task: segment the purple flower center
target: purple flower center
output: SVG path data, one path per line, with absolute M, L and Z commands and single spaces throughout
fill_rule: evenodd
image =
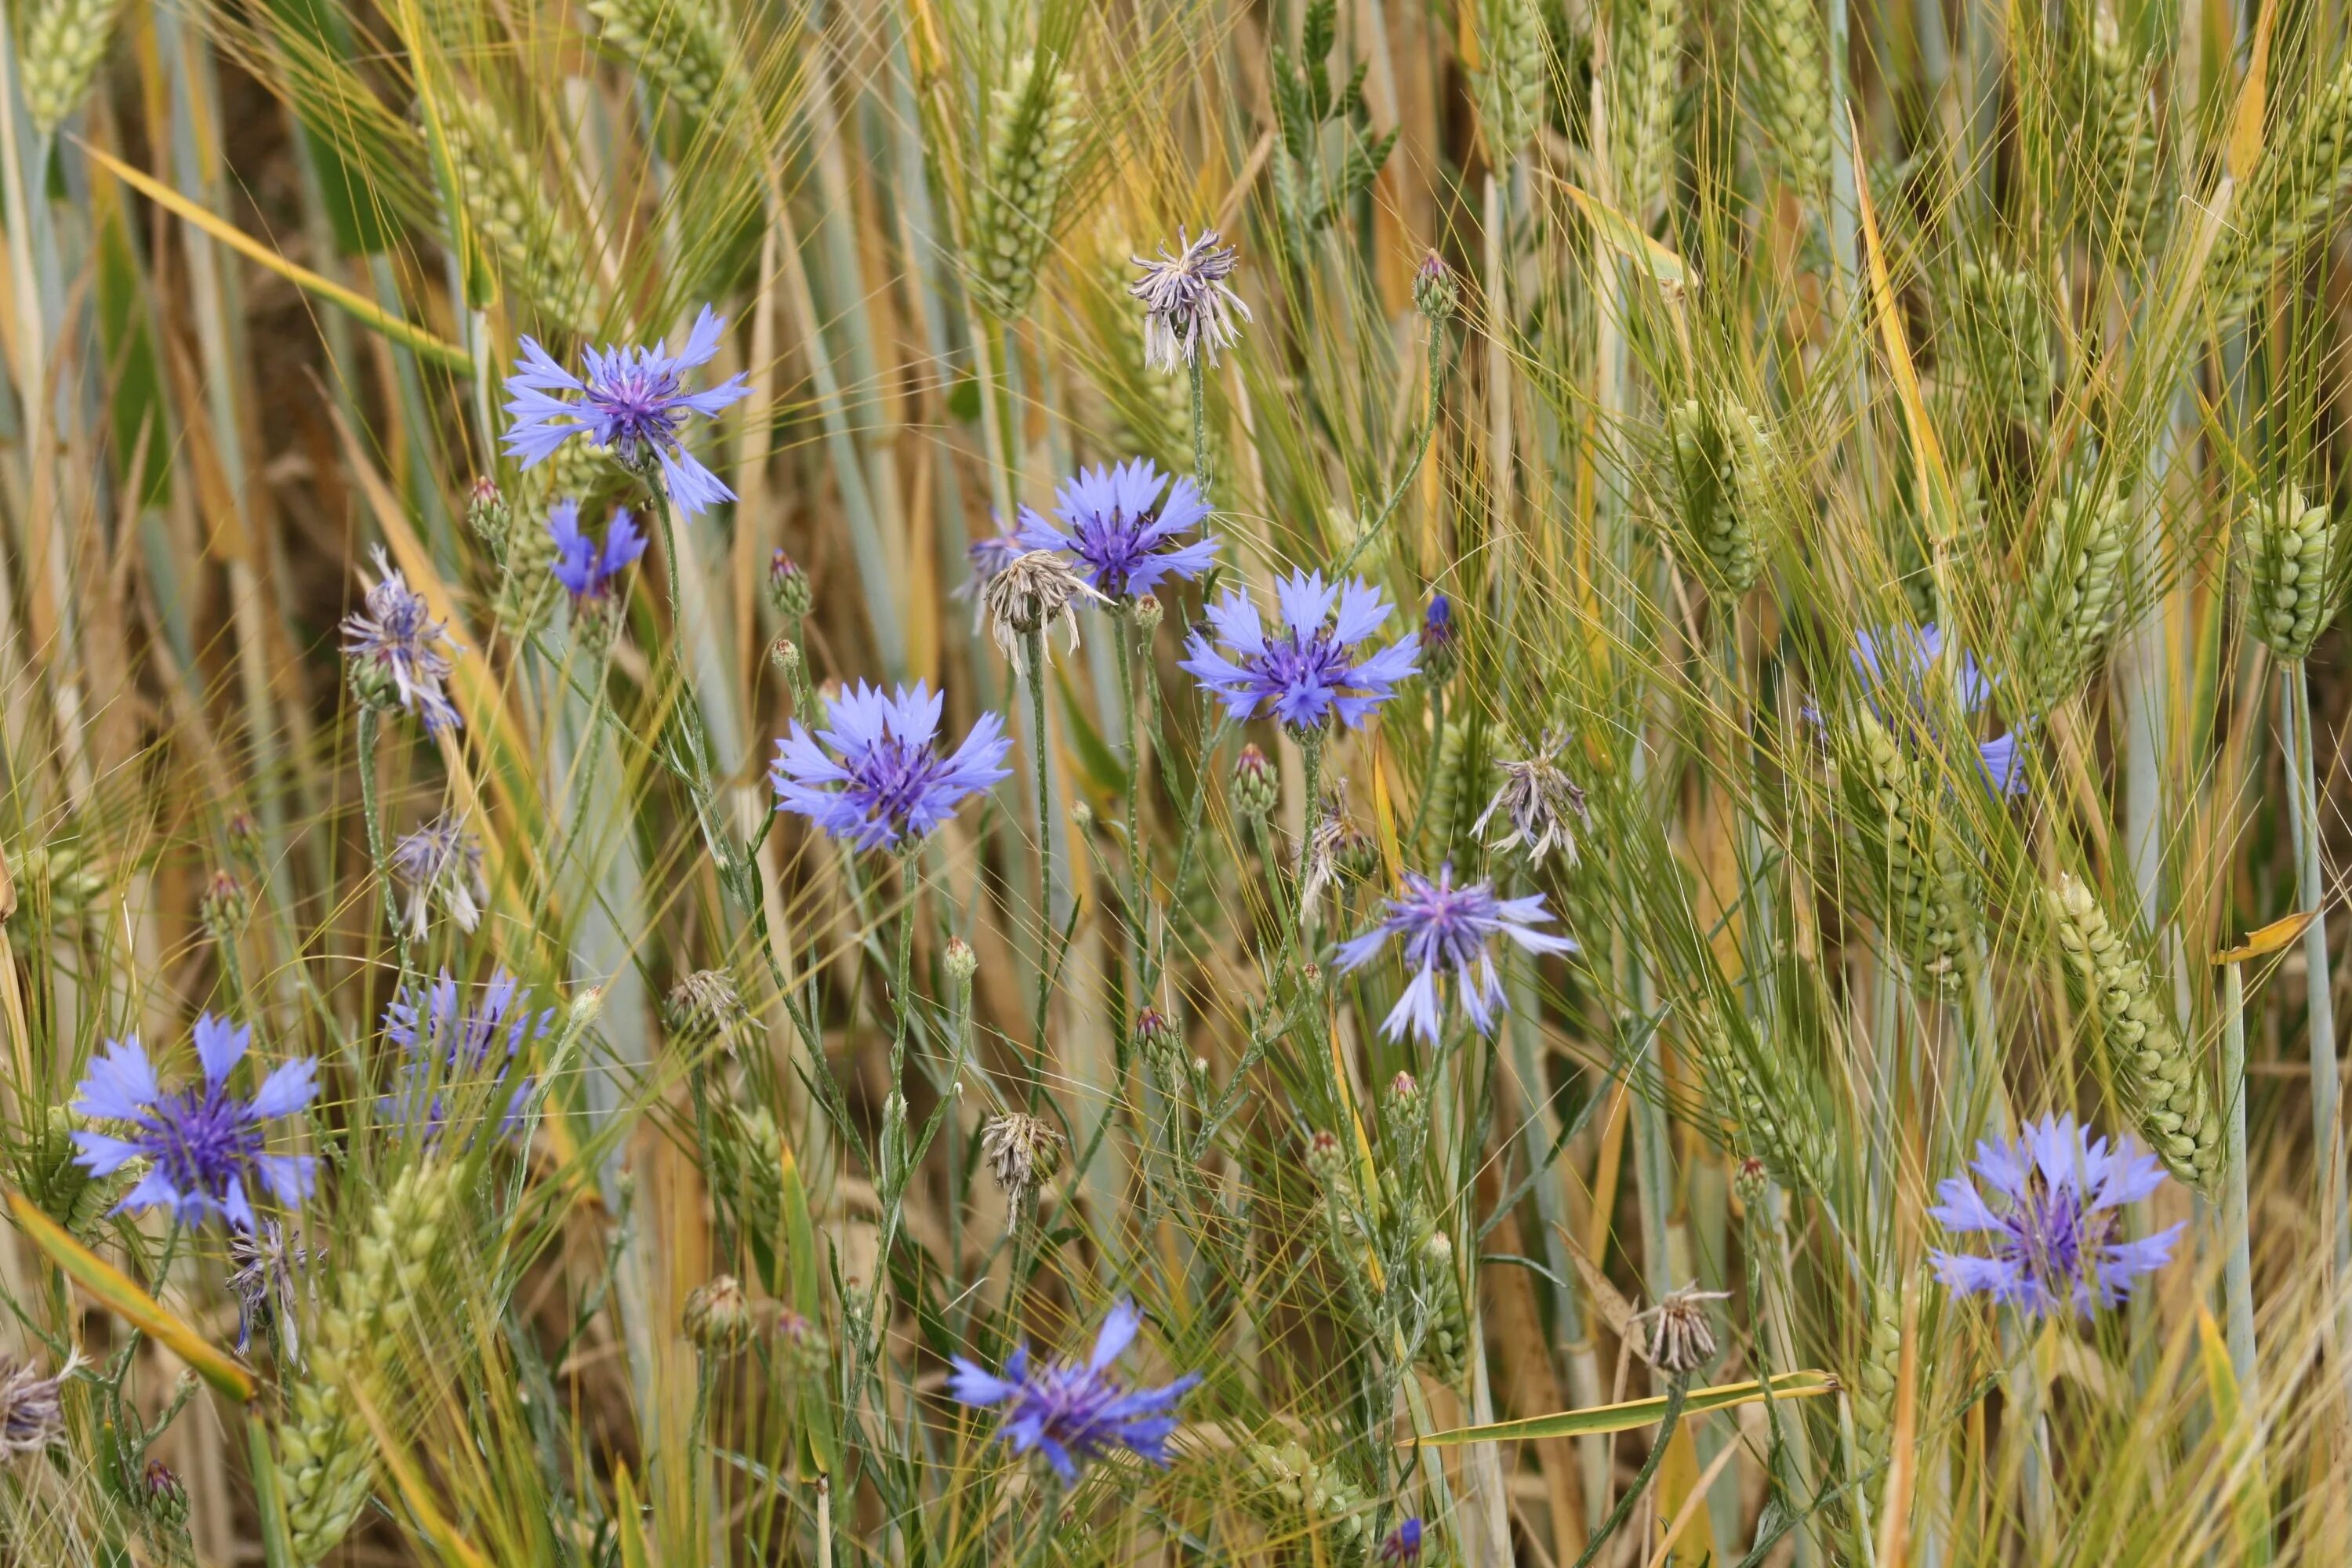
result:
M 601 418 L 604 443 L 617 448 L 624 463 L 639 461 L 641 446 L 666 447 L 675 442 L 677 427 L 684 416 L 674 406 L 682 391 L 677 372 L 639 362 L 613 366 L 592 383 L 588 395 Z
M 155 1100 L 146 1137 L 140 1141 L 173 1187 L 183 1192 L 218 1193 L 262 1152 L 264 1139 L 247 1104 L 228 1093 L 225 1085 L 204 1085 L 180 1089 Z
M 2107 1244 L 2114 1228 L 2113 1211 L 2086 1209 L 2081 1193 L 2069 1186 L 2053 1186 L 2037 1168 L 2029 1177 L 2024 1194 L 2011 1219 L 2012 1246 L 2021 1264 L 2039 1278 L 2052 1281 L 2082 1279 L 2086 1257 L 2097 1257 Z
M 1269 638 L 1256 662 L 1265 679 L 1279 688 L 1301 691 L 1337 689 L 1344 685 L 1350 671 L 1349 650 L 1321 630 L 1307 637 L 1294 631 L 1287 638 Z
M 912 745 L 887 734 L 856 753 L 842 758 L 842 766 L 852 777 L 850 793 L 870 807 L 872 815 L 903 826 L 908 823 L 933 788 L 945 766 L 932 747 Z
M 1410 926 L 1406 950 L 1417 964 L 1465 969 L 1482 952 L 1494 922 L 1495 899 L 1485 884 L 1476 882 L 1455 888 L 1440 881 L 1411 889 L 1399 914 L 1401 922 Z
M 1136 567 L 1156 553 L 1159 541 L 1147 539 L 1147 532 L 1158 520 L 1156 509 L 1129 517 L 1116 510 L 1085 516 L 1076 524 L 1076 553 L 1093 568 L 1096 585 L 1112 598 L 1127 595 L 1129 578 Z

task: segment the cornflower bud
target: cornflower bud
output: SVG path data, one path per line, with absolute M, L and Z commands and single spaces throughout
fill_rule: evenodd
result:
M 773 552 L 768 577 L 769 595 L 778 612 L 787 622 L 796 625 L 804 620 L 813 608 L 813 586 L 806 574 L 786 552 L 780 548 Z
M 1457 640 L 1450 598 L 1443 593 L 1434 593 L 1429 599 L 1421 633 L 1422 670 L 1430 683 L 1441 687 L 1450 682 L 1459 665 Z
M 1237 816 L 1253 822 L 1263 822 L 1279 801 L 1279 779 L 1272 764 L 1260 749 L 1252 743 L 1244 745 L 1234 765 L 1231 786 L 1231 804 Z
M 770 657 L 772 664 L 782 674 L 790 676 L 801 667 L 802 656 L 797 644 L 788 637 L 779 637 L 771 647 Z
M 216 868 L 198 903 L 200 919 L 207 933 L 215 942 L 226 940 L 244 926 L 250 907 L 243 888 L 236 877 L 225 868 Z
M 1157 1069 L 1169 1074 L 1180 1070 L 1181 1062 L 1181 1036 L 1172 1021 L 1155 1007 L 1146 1006 L 1137 1014 L 1133 1026 L 1133 1038 L 1138 1048 Z
M 476 479 L 468 492 L 466 513 L 467 527 L 486 544 L 495 563 L 505 565 L 512 528 L 511 510 L 496 483 L 487 475 Z
M 1459 283 L 1436 251 L 1433 250 L 1426 254 L 1416 270 L 1412 286 L 1413 301 L 1419 312 L 1435 327 L 1444 327 L 1459 308 Z
M 241 810 L 231 815 L 225 825 L 224 833 L 230 856 L 250 871 L 259 866 L 262 845 L 259 828 L 250 813 Z
M 961 936 L 951 936 L 946 944 L 943 958 L 944 967 L 950 979 L 959 984 L 969 984 L 978 969 L 978 959 L 971 946 Z
M 682 1326 L 687 1338 L 704 1354 L 723 1357 L 740 1348 L 751 1327 L 751 1311 L 740 1283 L 733 1276 L 721 1274 L 690 1292 L 682 1312 Z
M 1163 608 L 1155 595 L 1145 594 L 1137 597 L 1133 604 L 1133 613 L 1139 628 L 1148 636 L 1157 630 L 1164 617 Z
M 1307 1171 L 1319 1186 L 1327 1190 L 1335 1190 L 1344 1184 L 1346 1173 L 1346 1156 L 1343 1145 L 1337 1134 L 1328 1130 L 1317 1130 L 1309 1138 L 1305 1162 Z
M 173 1470 L 161 1461 L 150 1459 L 145 1467 L 142 1477 L 141 1502 L 149 1517 L 168 1528 L 184 1525 L 189 1513 L 186 1489 Z

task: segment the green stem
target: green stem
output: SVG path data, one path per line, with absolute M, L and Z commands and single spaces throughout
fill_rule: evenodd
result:
M 2315 750 L 2305 664 L 2298 660 L 2282 670 L 2289 717 L 2294 817 L 2295 826 L 2297 905 L 2313 917 L 2304 934 L 2312 1107 L 2322 1233 L 2334 1273 L 2332 1293 L 2336 1300 L 2337 1357 L 2352 1347 L 2352 1303 L 2345 1296 L 2347 1278 L 2352 1276 L 2352 1215 L 2348 1215 L 2340 1117 L 2340 1089 L 2333 1014 L 2332 981 L 2326 912 L 2326 889 L 2315 777 Z M 2344 1370 L 2347 1389 L 2352 1389 L 2352 1365 Z
M 1678 1425 L 1685 1399 L 1685 1377 L 1677 1373 L 1668 1377 L 1664 1407 L 1660 1419 L 1658 1435 L 1651 1450 L 1633 1481 L 1576 1560 L 1573 1568 L 1589 1568 L 1616 1531 L 1622 1526 L 1633 1509 L 1649 1487 L 1662 1463 Z
M 1115 614 L 1117 666 L 1126 760 L 1125 823 L 1129 867 L 1128 905 L 1130 931 L 1139 952 L 1145 939 L 1145 905 L 1146 884 L 1139 807 L 1143 759 L 1139 752 L 1133 672 L 1134 654 L 1129 639 L 1138 627 L 1125 605 Z M 1133 1000 L 1139 1005 L 1150 999 L 1139 996 Z
M 2242 1405 L 2256 1405 L 2257 1351 L 2252 1291 L 2247 1184 L 2244 1005 L 2241 963 L 2224 964 L 2223 1051 L 2221 1089 L 2225 1099 L 2223 1194 L 2221 1215 L 2224 1246 L 2224 1294 L 2228 1348 Z
M 1210 496 L 1213 478 L 1209 463 L 1205 404 L 1205 366 L 1197 353 L 1188 360 L 1190 389 L 1190 405 L 1195 481 L 1204 501 Z
M 1055 932 L 1052 893 L 1054 871 L 1051 788 L 1047 763 L 1046 711 L 1045 697 L 1045 658 L 1043 628 L 1034 627 L 1023 634 L 1025 669 L 1031 700 L 1037 823 L 1039 954 L 1033 1038 L 1037 1070 L 1043 1072 L 1046 1050 L 1046 1022 L 1054 966 Z

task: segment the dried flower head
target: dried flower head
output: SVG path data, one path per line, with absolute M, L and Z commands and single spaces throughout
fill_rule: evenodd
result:
M 444 816 L 395 841 L 389 858 L 392 875 L 408 889 L 405 921 L 412 935 L 420 939 L 427 933 L 433 904 L 440 903 L 463 931 L 474 931 L 489 896 L 482 870 L 483 850 L 478 838 L 464 832 L 462 817 Z
M 702 969 L 688 973 L 675 984 L 664 1001 L 665 1026 L 673 1033 L 696 1040 L 719 1040 L 729 1037 L 751 1016 L 730 973 L 722 969 Z
M 1016 1349 L 1000 1377 L 962 1358 L 954 1358 L 950 1387 L 955 1398 L 969 1405 L 1005 1407 L 999 1436 L 1019 1452 L 1042 1454 L 1065 1485 L 1075 1485 L 1084 1466 L 1121 1447 L 1163 1469 L 1168 1462 L 1164 1446 L 1178 1424 L 1170 1413 L 1181 1396 L 1202 1380 L 1195 1373 L 1158 1388 L 1129 1389 L 1109 1371 L 1136 1338 L 1142 1314 L 1124 1299 L 1111 1308 L 1087 1360 L 1033 1364 L 1026 1343 Z
M 1215 365 L 1219 350 L 1239 341 L 1235 315 L 1244 322 L 1252 319 L 1248 307 L 1226 281 L 1237 267 L 1234 249 L 1221 247 L 1218 231 L 1207 228 L 1196 238 L 1188 238 L 1181 226 L 1178 253 L 1171 257 L 1162 246 L 1157 259 L 1130 258 L 1144 275 L 1129 287 L 1129 293 L 1145 305 L 1145 353 L 1147 364 L 1168 373 L 1191 366 L 1204 348 L 1209 364 Z
M 303 1284 L 316 1289 L 314 1265 L 323 1262 L 328 1249 L 323 1244 L 313 1247 L 276 1220 L 263 1220 L 258 1226 L 231 1233 L 227 1251 L 231 1268 L 226 1284 L 239 1304 L 238 1352 L 247 1353 L 256 1322 L 267 1323 L 286 1362 L 299 1363 L 300 1356 L 299 1300 Z
M 1700 1290 L 1696 1283 L 1670 1292 L 1654 1307 L 1639 1316 L 1650 1328 L 1644 1354 L 1653 1366 L 1670 1375 L 1685 1375 L 1706 1364 L 1717 1354 L 1717 1343 L 1705 1303 L 1727 1299 L 1727 1292 Z
M 342 647 L 354 692 L 364 702 L 381 710 L 404 710 L 417 716 L 429 734 L 462 723 L 442 686 L 453 669 L 445 623 L 433 618 L 425 599 L 409 587 L 402 572 L 391 565 L 382 546 L 373 551 L 379 579 L 368 586 L 362 608 L 346 616 L 341 623 Z
M 1500 811 L 1513 830 L 1487 847 L 1499 851 L 1523 847 L 1529 864 L 1539 866 L 1556 847 L 1569 865 L 1575 865 L 1579 855 L 1577 832 L 1590 822 L 1584 792 L 1555 761 L 1566 745 L 1566 736 L 1548 731 L 1539 749 L 1529 759 L 1498 762 L 1505 779 L 1473 826 L 1473 835 L 1483 836 L 1490 820 Z
M 982 608 L 993 639 L 1019 673 L 1026 670 L 1025 638 L 1043 631 L 1058 617 L 1066 623 L 1072 652 L 1080 645 L 1076 604 L 1082 599 L 1108 602 L 1056 548 L 1029 548 L 992 574 L 982 593 Z
M 1011 1224 L 1017 1228 L 1019 1218 L 1031 1203 L 1038 1185 L 1050 1179 L 1058 1165 L 1063 1137 L 1040 1119 L 1020 1111 L 1003 1111 L 991 1118 L 982 1129 L 982 1148 L 996 1183 L 1008 1198 Z
M 40 1376 L 32 1363 L 0 1358 L 0 1463 L 42 1452 L 65 1436 L 65 1424 L 59 1390 L 84 1363 L 76 1350 L 56 1374 Z

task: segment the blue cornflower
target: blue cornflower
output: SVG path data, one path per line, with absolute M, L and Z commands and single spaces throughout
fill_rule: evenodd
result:
M 950 1387 L 954 1398 L 969 1405 L 1006 1407 L 1000 1435 L 1019 1453 L 1042 1452 L 1065 1484 L 1076 1484 L 1082 1466 L 1123 1447 L 1156 1467 L 1167 1468 L 1166 1441 L 1178 1426 L 1170 1412 L 1182 1394 L 1202 1381 L 1199 1373 L 1187 1374 L 1164 1386 L 1130 1391 L 1108 1371 L 1134 1340 L 1142 1317 L 1131 1301 L 1123 1300 L 1111 1307 L 1087 1363 L 1056 1362 L 1033 1367 L 1027 1344 L 1016 1348 L 1000 1377 L 961 1357 L 954 1358 Z
M 1450 597 L 1442 593 L 1432 593 L 1426 606 L 1420 636 L 1420 650 L 1423 662 L 1423 672 L 1428 680 L 1442 685 L 1450 680 L 1458 662 L 1457 634 Z
M 505 383 L 513 398 L 505 408 L 516 419 L 503 437 L 508 451 L 527 468 L 543 460 L 572 437 L 585 434 L 593 445 L 608 449 L 625 466 L 641 472 L 657 464 L 670 499 L 689 517 L 735 497 L 730 489 L 683 449 L 678 436 L 690 413 L 713 417 L 749 391 L 741 374 L 700 392 L 685 391 L 682 374 L 712 359 L 719 345 L 724 321 L 704 306 L 678 354 L 668 354 L 664 344 L 583 350 L 584 379 L 563 369 L 533 338 L 523 336 L 519 371 Z M 576 402 L 551 395 L 577 393 Z
M 1423 1548 L 1423 1526 L 1420 1518 L 1408 1516 L 1384 1539 L 1378 1554 L 1381 1562 L 1391 1563 L 1407 1563 L 1419 1562 Z
M 1492 958 L 1491 941 L 1499 934 L 1537 953 L 1576 951 L 1573 939 L 1532 929 L 1552 919 L 1540 894 L 1508 900 L 1497 898 L 1487 881 L 1454 887 L 1450 862 L 1443 865 L 1436 881 L 1410 871 L 1403 873 L 1402 897 L 1387 900 L 1387 915 L 1373 930 L 1339 945 L 1338 961 L 1342 971 L 1353 971 L 1373 959 L 1391 935 L 1402 939 L 1406 958 L 1418 971 L 1381 1026 L 1392 1041 L 1411 1026 L 1433 1045 L 1440 1040 L 1443 1020 L 1440 994 L 1442 971 L 1451 972 L 1457 981 L 1462 1004 L 1481 1034 L 1492 1034 L 1498 1010 L 1508 1005 Z
M 241 1230 L 256 1224 L 247 1186 L 251 1180 L 286 1206 L 299 1205 L 316 1181 L 314 1157 L 264 1153 L 265 1123 L 302 1111 L 316 1094 L 316 1060 L 299 1058 L 274 1068 L 249 1100 L 228 1089 L 228 1077 L 247 1048 L 250 1032 L 206 1012 L 194 1027 L 203 1081 L 164 1092 L 137 1037 L 108 1041 L 106 1051 L 90 1061 L 72 1107 L 81 1116 L 131 1124 L 128 1137 L 77 1130 L 78 1161 L 96 1177 L 108 1177 L 135 1157 L 152 1162 L 147 1173 L 115 1207 L 118 1211 L 166 1205 L 180 1223 L 199 1223 L 215 1214 Z
M 779 740 L 771 778 L 781 809 L 805 816 L 830 835 L 863 849 L 897 846 L 902 839 L 926 837 L 952 814 L 962 800 L 1011 775 L 1001 764 L 1013 744 L 997 713 L 982 713 L 955 753 L 942 759 L 934 744 L 944 700 L 921 682 L 888 696 L 861 681 L 854 690 L 827 700 L 830 727 L 813 737 L 797 721 L 789 738 Z
M 1024 548 L 1065 551 L 1075 555 L 1089 584 L 1109 600 L 1130 600 L 1149 595 L 1163 577 L 1196 578 L 1213 564 L 1220 541 L 1208 535 L 1189 544 L 1175 545 L 1175 537 L 1199 525 L 1212 510 L 1191 479 L 1164 477 L 1149 459 L 1138 458 L 1117 467 L 1084 469 L 1058 488 L 1056 516 L 1070 531 L 1059 531 L 1031 508 L 1022 508 L 1018 542 Z
M 625 508 L 615 510 L 601 544 L 580 530 L 578 502 L 566 499 L 549 509 L 548 528 L 557 550 L 551 571 L 571 595 L 575 610 L 605 602 L 619 574 L 644 555 L 647 542 Z
M 1232 719 L 1245 719 L 1263 707 L 1297 731 L 1320 729 L 1335 712 L 1347 727 L 1357 727 L 1374 707 L 1394 696 L 1393 685 L 1416 672 L 1417 638 L 1410 633 L 1366 659 L 1356 661 L 1356 648 L 1377 632 L 1391 612 L 1380 591 L 1359 577 L 1342 585 L 1326 584 L 1319 574 L 1295 573 L 1275 585 L 1285 633 L 1267 637 L 1255 605 L 1242 592 L 1229 592 L 1205 614 L 1233 659 L 1213 651 L 1208 638 L 1196 630 L 1187 641 L 1191 658 L 1179 665 L 1224 702 Z
M 383 1016 L 384 1036 L 402 1053 L 393 1089 L 378 1102 L 382 1115 L 419 1131 L 427 1141 L 437 1139 L 448 1121 L 445 1089 L 487 1081 L 493 1093 L 505 1085 L 524 1040 L 546 1036 L 553 1017 L 552 1010 L 530 1011 L 530 992 L 501 967 L 478 989 L 472 1004 L 460 1009 L 458 986 L 445 968 L 427 992 L 421 1016 L 414 993 L 404 993 L 389 1004 Z M 499 1114 L 501 1136 L 514 1132 L 535 1083 L 527 1075 L 514 1085 Z
M 391 565 L 382 545 L 373 551 L 379 579 L 367 588 L 363 608 L 348 615 L 341 623 L 342 648 L 357 679 L 383 690 L 383 707 L 401 706 L 418 717 L 429 735 L 444 727 L 457 728 L 462 721 L 442 688 L 453 669 L 446 645 L 446 626 L 432 616 L 426 600 L 408 586 L 403 572 Z
M 1856 671 L 1870 688 L 1868 701 L 1883 721 L 1906 713 L 1927 736 L 1941 744 L 1944 737 L 1932 719 L 1932 680 L 1947 679 L 1950 696 L 1964 717 L 1973 721 L 1991 701 L 1994 684 L 1969 650 L 1955 647 L 1949 669 L 1938 669 L 1947 650 L 1940 626 L 1931 622 L 1916 629 L 1906 626 L 1857 632 L 1849 654 Z M 2022 795 L 2027 786 L 2016 730 L 1974 743 L 1982 776 L 1997 796 Z
M 1990 1256 L 1934 1250 L 1930 1257 L 1940 1278 L 1957 1295 L 1983 1294 L 2034 1318 L 2088 1315 L 2094 1306 L 2109 1308 L 2127 1298 L 2137 1279 L 2167 1264 L 2180 1224 L 2134 1242 L 2116 1238 L 2122 1206 L 2148 1196 L 2167 1180 L 2160 1163 L 2127 1139 L 2112 1150 L 2105 1138 L 2094 1139 L 2069 1115 L 2026 1123 L 2015 1144 L 1982 1140 L 1972 1166 L 1985 1191 L 1963 1177 L 1946 1178 L 1937 1188 L 1942 1202 L 1927 1211 L 1950 1232 L 1988 1232 L 1994 1239 Z

